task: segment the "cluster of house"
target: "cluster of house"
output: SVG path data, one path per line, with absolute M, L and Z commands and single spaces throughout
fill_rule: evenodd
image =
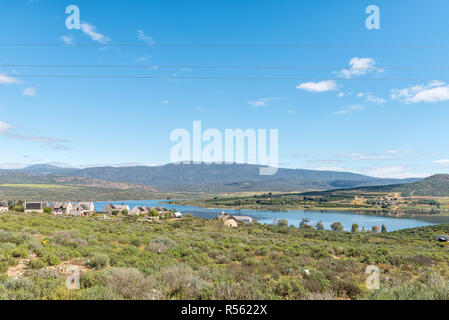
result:
M 45 208 L 50 208 L 53 215 L 59 215 L 86 216 L 95 212 L 95 207 L 93 202 L 78 202 L 74 203 L 70 202 L 54 202 L 50 203 L 44 202 L 24 202 L 24 213 L 39 212 L 43 213 Z M 112 215 L 126 212 L 129 215 L 133 215 L 147 217 L 155 214 L 158 216 L 169 215 L 174 218 L 181 218 L 182 214 L 179 212 L 174 212 L 162 207 L 135 206 L 132 210 L 126 205 L 107 204 L 103 209 L 103 215 Z M 253 218 L 246 216 L 234 216 L 223 212 L 218 218 L 226 227 L 238 227 L 239 222 L 249 223 L 253 222 Z M 0 212 L 9 212 L 9 207 L 7 201 L 0 201 Z
M 23 204 L 25 213 L 43 213 L 45 208 L 50 208 L 53 215 L 58 215 L 86 216 L 96 212 L 95 207 L 93 202 L 50 202 L 52 203 L 44 202 L 26 202 Z M 147 216 L 152 215 L 149 213 L 154 213 L 158 215 L 164 215 L 169 214 L 173 217 L 178 218 L 183 216 L 180 212 L 174 212 L 162 207 L 150 207 L 136 206 L 131 211 L 128 205 L 107 204 L 103 209 L 103 214 L 107 215 L 111 215 L 115 213 L 123 213 L 125 212 L 129 215 Z M 9 212 L 9 206 L 7 201 L 0 201 L 0 212 Z
M 74 202 L 76 203 L 68 202 L 53 202 L 49 203 L 45 202 L 24 202 L 24 213 L 30 213 L 35 212 L 40 213 L 44 212 L 44 208 L 50 208 L 53 215 L 58 215 L 86 216 L 95 212 L 95 207 L 93 202 Z
M 169 214 L 173 216 L 171 217 L 179 218 L 183 215 L 179 212 L 173 212 L 163 207 L 136 206 L 131 210 L 128 205 L 107 204 L 103 209 L 103 214 L 107 214 L 110 215 L 116 213 L 120 213 L 124 211 L 128 213 L 128 215 L 146 216 L 150 216 L 152 211 L 158 215 L 164 215 Z

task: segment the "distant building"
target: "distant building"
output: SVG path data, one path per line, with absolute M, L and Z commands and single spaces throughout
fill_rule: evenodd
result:
M 66 215 L 72 210 L 73 206 L 71 202 L 54 202 L 50 204 L 50 208 L 52 209 L 52 214 L 57 215 Z
M 238 222 L 235 217 L 229 214 L 226 214 L 222 213 L 219 217 L 218 215 L 219 222 L 220 220 L 223 224 L 224 225 L 228 227 L 238 227 Z
M 69 215 L 80 216 L 85 216 L 90 214 L 95 213 L 95 207 L 93 203 L 94 202 L 78 202 L 80 203 L 76 203 L 73 207 L 72 210 L 69 211 Z
M 24 207 L 24 212 L 27 213 L 37 212 L 38 213 L 43 213 L 43 209 L 47 207 L 48 205 L 48 203 L 44 202 L 25 202 Z
M 149 207 L 135 206 L 129 213 L 129 215 L 135 215 L 144 216 L 148 214 L 148 213 L 151 209 L 151 207 Z
M 0 201 L 0 212 L 8 212 L 9 210 L 8 202 L 6 201 Z
M 159 207 L 160 206 L 152 208 L 158 212 L 158 214 L 163 214 L 169 211 L 169 210 L 163 207 Z
M 181 218 L 182 217 L 182 213 L 178 211 L 174 213 L 174 217 L 177 218 Z
M 238 222 L 251 223 L 253 222 L 253 218 L 252 218 L 248 216 L 234 216 L 234 217 Z
M 103 213 L 110 215 L 114 212 L 116 211 L 120 213 L 124 210 L 127 210 L 129 213 L 129 206 L 127 205 L 121 205 L 107 204 L 103 209 Z

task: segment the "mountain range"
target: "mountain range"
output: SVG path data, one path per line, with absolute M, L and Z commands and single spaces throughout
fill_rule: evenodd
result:
M 347 172 L 322 171 L 312 170 L 279 168 L 275 175 L 267 176 L 259 175 L 259 169 L 263 166 L 244 164 L 170 164 L 159 166 L 103 167 L 96 167 L 80 169 L 76 168 L 63 168 L 46 164 L 34 165 L 22 169 L 0 170 L 0 183 L 35 183 L 41 179 L 61 180 L 62 177 L 79 177 L 75 180 L 115 182 L 141 186 L 162 192 L 233 192 L 256 191 L 282 191 L 287 192 L 292 191 L 323 190 L 399 184 L 414 182 L 420 179 L 390 179 L 378 178 Z

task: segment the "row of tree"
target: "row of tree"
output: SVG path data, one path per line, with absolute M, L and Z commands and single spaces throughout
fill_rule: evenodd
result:
M 387 233 L 387 228 L 384 223 L 380 228 L 378 225 L 372 226 L 371 230 L 365 230 L 365 227 L 362 227 L 361 231 L 359 230 L 359 226 L 357 223 L 353 223 L 351 228 L 351 232 L 356 233 L 360 232 L 365 233 L 365 232 L 378 233 Z M 311 229 L 324 230 L 324 226 L 321 220 L 314 226 L 310 224 L 310 219 L 305 218 L 300 222 L 299 227 L 301 229 Z M 331 224 L 331 229 L 334 231 L 344 231 L 344 226 L 339 222 L 335 222 Z M 288 226 L 288 221 L 284 219 L 277 220 L 277 225 L 282 226 Z

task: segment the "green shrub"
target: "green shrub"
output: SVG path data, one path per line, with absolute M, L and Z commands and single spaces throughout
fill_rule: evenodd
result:
M 98 269 L 104 269 L 104 268 L 109 266 L 110 264 L 110 259 L 108 255 L 104 254 L 96 254 L 90 258 L 88 263 L 91 268 Z
M 17 247 L 11 251 L 11 255 L 16 258 L 27 258 L 28 256 L 28 250 L 24 247 Z
M 45 268 L 46 264 L 41 260 L 37 259 L 33 259 L 28 262 L 28 266 L 32 269 L 40 269 Z
M 50 253 L 43 257 L 43 260 L 50 266 L 56 266 L 61 264 L 61 261 L 58 256 L 55 255 Z

